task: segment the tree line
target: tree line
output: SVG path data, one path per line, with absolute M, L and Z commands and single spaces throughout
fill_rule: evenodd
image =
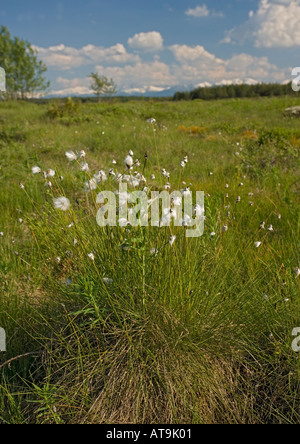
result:
M 295 96 L 297 93 L 293 91 L 291 82 L 287 84 L 267 83 L 259 83 L 254 85 L 242 84 L 235 84 L 227 85 L 196 88 L 190 91 L 176 92 L 173 97 L 173 101 L 186 100 L 193 100 L 197 99 L 208 100 L 212 100 L 232 98 L 245 98 L 270 97 L 288 95 Z

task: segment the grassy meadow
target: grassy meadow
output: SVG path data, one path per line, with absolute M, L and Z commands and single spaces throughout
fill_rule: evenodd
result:
M 0 325 L 7 334 L 7 351 L 0 353 L 0 424 L 122 423 L 179 424 L 294 424 L 300 422 L 300 355 L 292 349 L 293 329 L 300 326 L 299 259 L 299 168 L 300 119 L 284 117 L 285 108 L 300 104 L 299 98 L 282 98 L 179 102 L 165 101 L 143 101 L 88 103 L 42 104 L 0 101 Z M 170 187 L 170 191 L 188 188 L 205 192 L 205 229 L 203 237 L 186 239 L 184 227 L 98 227 L 95 217 L 99 207 L 95 197 L 103 190 L 118 190 L 115 174 L 128 174 L 123 161 L 131 149 L 141 164 L 132 169 L 144 177 L 135 189 L 161 190 Z M 71 206 L 65 211 L 55 208 L 53 201 L 60 197 L 68 198 Z M 73 151 L 83 156 L 70 162 L 64 153 Z M 94 187 L 93 177 L 100 169 L 104 171 Z M 184 168 L 179 165 L 186 155 L 189 159 Z M 38 166 L 42 172 L 33 175 L 32 168 Z M 161 175 L 163 167 L 171 177 Z M 156 118 L 155 125 L 148 122 L 149 118 Z

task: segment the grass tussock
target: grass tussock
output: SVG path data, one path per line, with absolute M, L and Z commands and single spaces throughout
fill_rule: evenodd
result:
M 294 424 L 300 421 L 300 370 L 298 354 L 292 347 L 293 329 L 300 326 L 299 269 L 299 197 L 298 170 L 300 133 L 297 120 L 283 118 L 283 109 L 296 104 L 297 98 L 253 100 L 231 100 L 205 103 L 143 102 L 85 104 L 78 106 L 71 101 L 48 105 L 0 103 L 0 205 L 0 325 L 7 333 L 7 352 L 0 352 L 0 424 L 124 423 L 179 424 L 197 423 L 214 424 Z M 205 193 L 205 227 L 203 236 L 195 239 L 186 237 L 187 227 L 164 223 L 169 214 L 160 214 L 162 227 L 142 226 L 140 213 L 138 226 L 98 227 L 96 216 L 102 205 L 97 199 L 105 190 L 118 191 L 119 181 L 127 183 L 130 191 L 180 191 L 181 195 L 201 190 Z M 177 207 L 173 198 L 170 209 Z

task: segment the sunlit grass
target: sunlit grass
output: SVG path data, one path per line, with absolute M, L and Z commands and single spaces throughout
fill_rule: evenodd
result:
M 299 278 L 294 270 L 299 264 L 298 142 L 300 135 L 298 120 L 283 118 L 284 108 L 296 104 L 296 98 L 181 103 L 155 102 L 81 104 L 76 112 L 50 119 L 46 105 L 0 103 L 0 205 L 0 324 L 8 333 L 7 353 L 0 353 L 0 423 L 297 423 L 300 419 L 299 361 L 291 346 L 293 329 L 300 326 Z M 147 187 L 162 190 L 168 181 L 173 191 L 187 187 L 205 192 L 205 233 L 199 239 L 186 239 L 184 227 L 100 228 L 96 222 L 96 195 L 104 189 L 118 189 L 109 169 L 125 174 L 124 158 L 131 149 L 141 165 L 136 169 L 147 178 Z M 90 172 L 80 171 L 81 159 L 68 162 L 64 152 L 85 150 Z M 98 170 L 105 170 L 108 180 L 89 192 L 84 187 Z M 60 202 L 54 209 L 53 199 L 68 197 L 71 207 Z M 43 172 L 52 168 L 56 176 L 44 178 Z M 183 169 L 179 165 L 185 155 L 189 161 Z M 32 175 L 32 167 L 37 165 L 43 171 Z M 170 179 L 161 175 L 162 167 L 170 173 Z M 169 240 L 174 234 L 176 238 L 171 247 Z M 154 116 L 156 125 L 146 122 Z

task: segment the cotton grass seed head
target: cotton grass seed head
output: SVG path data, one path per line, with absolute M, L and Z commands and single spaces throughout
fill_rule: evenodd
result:
M 169 243 L 172 247 L 176 239 L 176 236 L 172 235 L 171 235 L 169 239 Z
M 64 197 L 58 197 L 60 198 L 53 199 L 54 208 L 57 209 L 64 211 L 67 211 L 70 207 L 70 202 L 68 198 Z
M 35 167 L 32 167 L 32 174 L 37 174 L 41 173 L 41 168 L 37 166 L 33 166 Z
M 68 160 L 71 161 L 75 161 L 77 159 L 77 155 L 72 151 L 67 151 L 65 154 Z

